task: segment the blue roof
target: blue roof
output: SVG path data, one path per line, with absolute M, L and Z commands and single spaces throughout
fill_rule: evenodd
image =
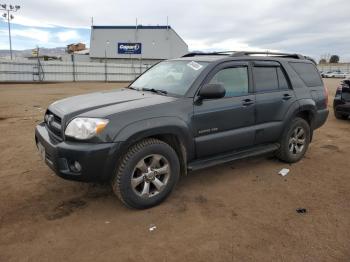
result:
M 130 25 L 126 26 L 92 26 L 92 29 L 137 29 L 135 28 L 140 29 L 171 29 L 171 26 L 163 25 L 149 26 L 139 25 L 135 26 L 137 25 L 128 26 Z

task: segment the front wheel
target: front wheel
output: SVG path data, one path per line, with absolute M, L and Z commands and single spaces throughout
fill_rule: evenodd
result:
M 132 146 L 122 158 L 117 169 L 117 171 L 112 181 L 112 186 L 113 190 L 118 197 L 126 206 L 139 209 L 149 208 L 158 204 L 164 200 L 170 193 L 179 179 L 180 167 L 178 156 L 172 147 L 162 141 L 156 139 L 150 138 L 141 141 Z
M 300 160 L 304 155 L 307 150 L 308 146 L 310 142 L 310 127 L 308 123 L 303 119 L 298 117 L 293 119 L 288 128 L 284 132 L 280 141 L 280 149 L 276 152 L 276 156 L 281 160 L 288 163 L 294 163 Z

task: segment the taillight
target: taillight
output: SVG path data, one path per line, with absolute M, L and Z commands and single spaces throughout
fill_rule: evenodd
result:
M 328 90 L 324 85 L 324 89 L 325 101 L 325 106 L 328 107 L 328 98 L 329 92 L 328 94 Z

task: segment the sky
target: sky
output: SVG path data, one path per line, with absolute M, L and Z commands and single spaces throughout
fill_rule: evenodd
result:
M 240 0 L 174 0 L 170 1 L 158 0 L 99 0 L 73 0 L 12 0 L 12 4 L 21 6 L 12 22 L 13 49 L 29 49 L 37 46 L 44 47 L 60 47 L 75 42 L 83 42 L 89 45 L 91 17 L 93 17 L 94 25 L 134 25 L 137 17 L 138 24 L 149 25 L 166 25 L 168 16 L 169 23 L 185 41 L 188 45 L 190 50 L 213 51 L 232 50 L 270 50 L 301 53 L 318 59 L 322 56 L 328 54 L 338 54 L 342 61 L 350 61 L 350 0 L 252 0 L 248 1 Z M 8 49 L 8 38 L 7 23 L 0 19 L 0 49 Z

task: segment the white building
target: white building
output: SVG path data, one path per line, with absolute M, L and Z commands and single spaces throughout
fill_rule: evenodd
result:
M 90 53 L 90 57 L 92 61 L 104 61 L 105 59 L 110 62 L 117 63 L 129 63 L 137 61 L 143 64 L 152 64 L 161 60 L 180 57 L 188 52 L 188 46 L 180 36 L 169 26 L 147 26 L 140 25 L 136 26 L 91 26 Z

